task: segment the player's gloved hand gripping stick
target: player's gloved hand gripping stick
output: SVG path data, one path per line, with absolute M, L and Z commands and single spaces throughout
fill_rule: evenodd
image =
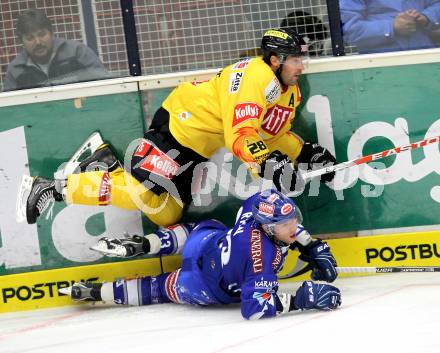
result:
M 402 152 L 409 151 L 435 143 L 440 143 L 440 134 L 417 142 L 402 146 L 390 149 L 364 156 L 334 165 L 325 167 L 320 169 L 310 171 L 302 174 L 302 178 L 306 181 L 318 176 L 325 175 L 323 174 L 331 173 L 348 168 L 384 158 L 393 155 L 398 154 Z
M 440 134 L 417 142 L 376 153 L 354 159 L 334 165 L 300 174 L 305 182 L 315 177 L 334 172 L 380 159 L 403 152 L 412 150 L 432 144 L 440 142 Z M 360 273 L 364 272 L 373 273 L 404 272 L 440 272 L 440 267 L 335 267 L 338 274 L 339 273 Z M 300 258 L 296 266 L 288 273 L 278 278 L 285 279 L 295 277 L 311 270 L 314 270 L 314 276 L 316 276 L 315 264 L 311 261 L 305 266 L 304 259 Z M 305 262 L 309 262 L 307 258 Z M 330 276 L 329 279 L 334 276 Z

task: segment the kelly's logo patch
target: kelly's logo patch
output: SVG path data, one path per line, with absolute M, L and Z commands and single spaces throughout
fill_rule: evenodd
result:
M 234 112 L 233 123 L 233 127 L 244 122 L 245 121 L 251 119 L 259 119 L 260 116 L 263 110 L 258 104 L 249 102 L 244 102 L 246 103 L 240 103 L 235 106 Z

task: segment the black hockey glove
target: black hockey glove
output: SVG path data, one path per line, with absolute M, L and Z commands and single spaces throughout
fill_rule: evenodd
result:
M 331 252 L 328 244 L 319 239 L 313 241 L 306 246 L 302 246 L 296 242 L 294 243 L 301 253 L 302 254 L 298 257 L 302 260 L 307 262 L 311 264 L 312 268 L 312 280 L 322 280 L 328 282 L 332 282 L 336 279 L 338 274 L 336 270 L 337 263 Z
M 286 193 L 297 190 L 297 191 L 304 187 L 304 181 L 288 156 L 277 150 L 271 153 L 268 157 L 261 165 L 259 176 L 268 180 L 272 180 L 276 188 L 281 192 Z
M 313 143 L 305 142 L 302 149 L 297 159 L 297 162 L 307 164 L 307 169 L 309 170 L 318 169 L 334 165 L 336 161 L 335 157 L 325 148 L 316 143 L 312 144 Z M 331 172 L 321 176 L 321 182 L 329 182 L 333 180 L 336 172 Z

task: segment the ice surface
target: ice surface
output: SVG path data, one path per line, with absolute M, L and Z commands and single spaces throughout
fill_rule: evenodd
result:
M 66 353 L 70 352 L 81 353 L 98 352 L 102 353 L 121 352 L 232 352 L 365 353 L 440 353 L 440 273 L 400 273 L 365 277 L 338 279 L 334 284 L 342 290 L 343 306 L 334 312 L 294 312 L 277 318 L 255 321 L 243 320 L 238 305 L 202 308 L 171 304 L 156 305 L 141 307 L 110 307 L 86 305 L 67 308 L 0 314 L 0 352 L 15 353 Z M 283 290 L 294 290 L 300 283 L 282 284 Z

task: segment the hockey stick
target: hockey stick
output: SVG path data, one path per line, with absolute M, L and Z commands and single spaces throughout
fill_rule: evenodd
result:
M 435 143 L 440 143 L 440 135 L 436 136 L 403 146 L 397 147 L 380 152 L 361 157 L 344 162 L 331 166 L 326 167 L 308 172 L 302 174 L 302 178 L 306 181 L 315 177 L 318 176 L 352 167 L 356 165 L 360 165 L 376 160 L 384 158 L 389 156 L 398 154 L 402 152 L 409 151 Z
M 436 266 L 416 266 L 412 267 L 336 267 L 337 273 L 388 273 L 409 272 L 440 272 L 440 267 Z
M 440 272 L 440 267 L 436 266 L 416 266 L 412 267 L 336 267 L 336 271 L 339 273 L 349 273 L 353 274 L 358 273 L 395 273 L 404 272 L 408 273 L 421 272 Z M 313 265 L 309 264 L 307 266 L 295 272 L 294 270 L 287 274 L 279 277 L 279 279 L 287 279 L 299 276 L 313 269 Z

